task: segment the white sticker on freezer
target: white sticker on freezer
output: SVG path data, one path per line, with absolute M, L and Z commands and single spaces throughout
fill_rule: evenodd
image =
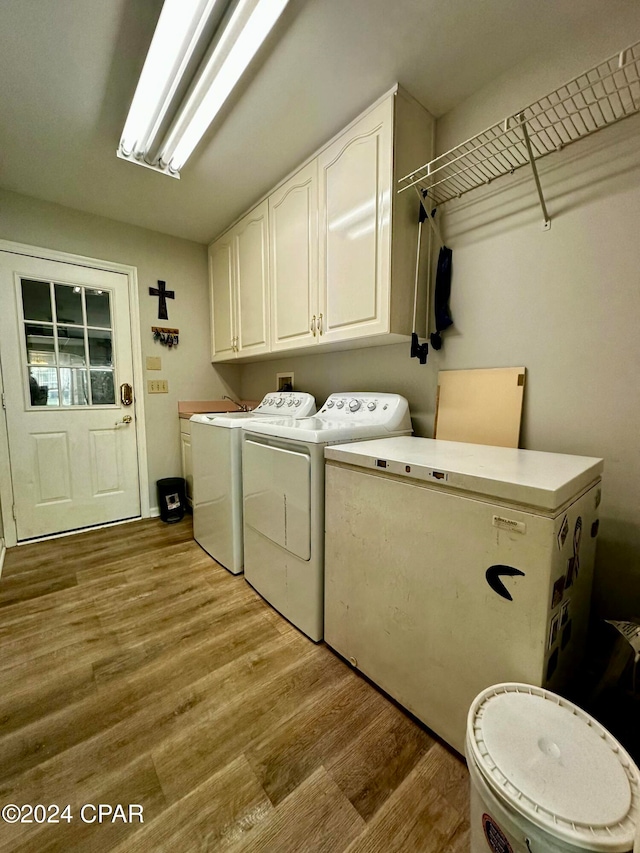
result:
M 493 526 L 503 529 L 508 529 L 522 534 L 526 533 L 526 524 L 517 520 L 508 518 L 502 516 L 494 515 L 493 518 Z

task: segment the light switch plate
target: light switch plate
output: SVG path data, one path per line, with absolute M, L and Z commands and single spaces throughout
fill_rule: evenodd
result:
M 161 356 L 147 356 L 146 359 L 146 370 L 161 370 Z
M 149 394 L 161 393 L 168 393 L 168 380 L 164 379 L 159 379 L 157 380 L 148 380 L 147 385 L 147 389 Z

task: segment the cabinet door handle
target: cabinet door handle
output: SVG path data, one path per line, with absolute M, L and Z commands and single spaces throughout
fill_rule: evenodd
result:
M 316 335 L 316 315 L 313 315 L 310 329 L 313 334 L 314 338 Z
M 318 324 L 319 334 L 323 336 L 323 314 L 321 313 L 320 312 L 318 320 Z

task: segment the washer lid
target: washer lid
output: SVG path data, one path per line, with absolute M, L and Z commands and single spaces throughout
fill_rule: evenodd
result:
M 640 773 L 630 757 L 615 739 L 595 720 L 576 706 L 549 691 L 523 684 L 502 684 L 484 691 L 474 702 L 470 711 L 468 744 L 478 768 L 490 787 L 518 811 L 534 823 L 571 842 L 590 840 L 587 850 L 629 850 L 633 844 L 634 825 L 640 806 Z

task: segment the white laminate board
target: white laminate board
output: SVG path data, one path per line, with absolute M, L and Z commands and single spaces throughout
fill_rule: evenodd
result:
M 439 439 L 518 448 L 525 379 L 525 367 L 455 370 L 440 371 L 438 375 L 438 392 L 434 438 Z

